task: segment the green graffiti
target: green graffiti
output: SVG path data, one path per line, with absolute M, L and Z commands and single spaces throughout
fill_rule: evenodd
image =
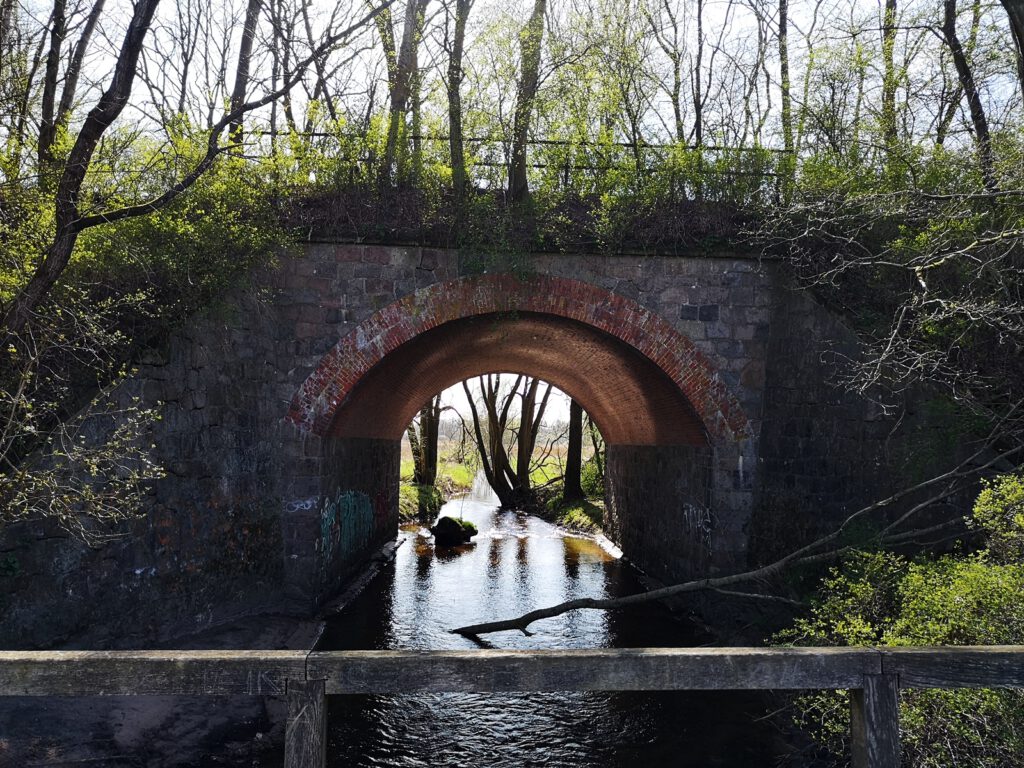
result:
M 324 555 L 322 561 L 324 570 L 332 562 L 344 562 L 364 550 L 371 541 L 374 533 L 374 515 L 373 506 L 370 499 L 366 494 L 354 491 L 348 491 L 339 494 L 336 498 L 325 503 L 321 513 L 321 551 Z

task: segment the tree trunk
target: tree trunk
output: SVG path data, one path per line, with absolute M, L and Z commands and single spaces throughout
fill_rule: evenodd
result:
M 784 155 L 783 159 L 784 167 L 784 198 L 788 200 L 795 174 L 796 165 L 792 110 L 791 85 L 789 67 L 788 42 L 788 10 L 789 0 L 779 0 L 778 42 L 780 61 L 781 119 L 782 126 Z
M 462 118 L 461 85 L 464 76 L 463 67 L 463 58 L 466 24 L 474 0 L 455 0 L 455 17 L 452 43 L 447 76 L 447 90 L 449 113 L 449 145 L 452 170 L 452 180 L 457 222 L 461 221 L 461 215 L 468 185 L 468 177 L 466 169 Z
M 539 405 L 536 400 L 540 379 L 529 380 L 523 398 L 520 429 L 517 439 L 517 460 L 515 490 L 524 504 L 532 502 L 532 486 L 530 474 L 531 463 L 544 413 L 551 393 L 551 387 L 549 383 Z
M 568 502 L 582 499 L 584 495 L 581 485 L 582 455 L 583 409 L 574 398 L 570 403 L 568 444 L 565 473 L 563 483 L 563 500 Z
M 939 146 L 943 146 L 950 127 L 954 119 L 963 96 L 963 88 L 957 75 L 956 84 L 946 106 L 945 110 L 940 110 L 935 142 Z M 964 52 L 968 58 L 973 54 L 976 44 L 981 22 L 982 8 L 980 0 L 973 0 L 971 32 Z
M 437 477 L 439 426 L 441 407 L 440 396 L 435 396 L 420 410 L 418 430 L 415 423 L 410 423 L 406 431 L 410 444 L 414 467 L 413 482 L 420 485 L 435 485 Z
M 4 65 L 10 60 L 5 58 L 9 53 L 8 49 L 9 45 L 9 38 L 14 18 L 15 0 L 0 0 L 0 77 L 4 77 Z
M 50 18 L 49 41 L 40 106 L 40 119 L 37 158 L 41 180 L 45 187 L 54 181 L 55 161 L 52 152 L 57 133 L 56 114 L 56 105 L 58 82 L 60 78 L 59 66 L 61 61 L 63 44 L 67 33 L 66 10 L 66 0 L 55 0 L 53 11 Z
M 237 63 L 235 80 L 230 103 L 232 111 L 236 110 L 244 103 L 249 81 L 249 73 L 252 55 L 252 48 L 260 13 L 262 0 L 248 0 L 243 26 Z M 242 143 L 242 118 L 240 117 L 229 126 L 229 136 L 234 142 Z
M 409 0 L 404 17 L 402 41 L 398 54 L 390 91 L 389 123 L 381 169 L 380 180 L 382 187 L 389 185 L 395 181 L 396 163 L 401 127 L 407 113 L 414 79 L 416 75 L 420 25 L 429 0 Z
M 1000 0 L 1009 18 L 1011 34 L 1014 42 L 1021 98 L 1024 99 L 1024 0 Z
M 529 188 L 527 172 L 527 146 L 530 122 L 539 82 L 539 70 L 547 0 L 535 0 L 530 20 L 520 34 L 521 54 L 521 69 L 514 114 L 511 158 L 508 193 L 509 200 L 514 203 L 525 203 L 529 196 Z
M 881 123 L 887 166 L 892 172 L 896 157 L 898 137 L 895 105 L 897 78 L 894 61 L 897 9 L 897 0 L 886 0 L 885 5 L 882 30 L 882 48 L 883 70 Z
M 406 433 L 410 446 L 413 462 L 413 483 L 417 484 L 421 484 L 423 463 L 422 459 L 423 455 L 422 447 L 420 441 L 418 431 L 414 422 L 411 422 L 406 429 Z
M 487 424 L 487 436 L 484 435 L 482 421 L 473 396 L 467 382 L 462 383 L 471 411 L 476 442 L 486 480 L 498 497 L 502 507 L 509 508 L 515 506 L 515 496 L 509 477 L 514 477 L 508 466 L 508 459 L 502 440 L 505 424 L 507 424 L 507 409 L 505 409 L 506 421 L 502 419 L 497 407 L 497 388 L 492 377 L 481 376 L 479 380 Z
M 521 399 L 520 425 L 517 440 L 516 485 L 520 493 L 530 489 L 530 469 L 535 441 L 531 439 L 533 430 L 532 426 L 536 409 L 536 399 L 539 379 L 534 378 L 528 382 Z
M 695 112 L 693 133 L 695 145 L 699 148 L 703 146 L 703 109 L 704 101 L 702 91 L 702 63 L 704 43 L 703 26 L 703 16 L 704 0 L 697 0 L 696 6 L 697 22 L 697 42 L 696 55 L 693 79 L 693 100 Z
M 984 185 L 987 191 L 996 192 L 997 184 L 992 153 L 991 138 L 985 113 L 970 66 L 956 30 L 957 5 L 955 0 L 944 0 L 944 17 L 942 32 L 953 58 L 964 94 L 967 98 L 978 147 L 979 161 Z
M 430 485 L 435 485 L 437 478 L 439 429 L 441 406 L 440 396 L 435 396 L 421 412 L 420 418 L 422 466 L 420 483 Z

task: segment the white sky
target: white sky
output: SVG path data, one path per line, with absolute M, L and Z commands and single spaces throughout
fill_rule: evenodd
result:
M 551 424 L 557 422 L 567 422 L 569 417 L 570 397 L 560 390 L 553 388 L 548 403 L 543 420 L 545 424 Z M 465 417 L 469 419 L 471 412 L 461 383 L 445 390 L 442 394 L 442 405 L 452 407 Z M 510 386 L 515 379 L 514 374 L 500 374 L 504 386 Z M 477 391 L 474 378 L 469 382 L 472 390 Z

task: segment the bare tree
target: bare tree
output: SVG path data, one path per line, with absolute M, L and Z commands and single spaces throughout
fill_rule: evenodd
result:
M 380 35 L 388 61 L 394 60 L 394 66 L 389 66 L 389 87 L 390 105 L 386 143 L 379 176 L 380 182 L 385 185 L 394 182 L 396 171 L 395 167 L 401 128 L 410 107 L 410 102 L 418 76 L 418 50 L 424 16 L 429 0 L 408 0 L 405 11 L 401 43 L 396 57 L 394 51 L 394 38 L 390 28 Z
M 529 184 L 527 174 L 527 147 L 530 123 L 539 84 L 539 74 L 547 0 L 535 0 L 531 16 L 520 35 L 521 61 L 514 112 L 511 155 L 508 185 L 508 196 L 513 203 L 523 203 L 529 196 Z
M 1015 56 L 1021 96 L 1024 99 L 1024 0 L 1000 0 L 1009 20 L 1011 34 L 1015 47 Z
M 503 391 L 502 377 L 497 373 L 478 378 L 480 408 L 466 381 L 462 384 L 470 406 L 474 433 L 486 480 L 505 508 L 520 508 L 532 502 L 530 473 L 533 455 L 547 403 L 551 392 L 551 385 L 547 384 L 539 404 L 537 400 L 540 384 L 539 379 L 518 375 L 509 389 Z M 518 397 L 520 404 L 518 427 L 513 423 L 514 412 L 511 408 Z M 515 448 L 516 462 L 514 467 L 510 457 L 512 444 Z
M 988 122 L 967 56 L 958 36 L 956 24 L 957 16 L 957 0 L 943 0 L 944 14 L 942 28 L 942 34 L 954 60 L 961 88 L 967 99 L 976 139 L 982 176 L 986 190 L 995 193 L 998 184 L 995 171 L 991 137 Z
M 466 166 L 464 141 L 461 87 L 465 75 L 463 63 L 466 27 L 474 0 L 452 0 L 454 4 L 454 15 L 450 42 L 447 46 L 449 56 L 448 61 L 446 85 L 449 121 L 449 146 L 452 171 L 452 182 L 457 211 L 461 212 L 462 204 L 466 194 L 469 181 Z
M 232 142 L 223 145 L 220 140 L 225 130 L 243 114 L 266 105 L 289 92 L 315 60 L 366 25 L 394 0 L 387 0 L 339 32 L 327 35 L 311 54 L 296 64 L 279 88 L 233 108 L 229 106 L 210 129 L 205 153 L 192 169 L 159 195 L 141 203 L 85 215 L 80 208 L 80 192 L 101 139 L 118 118 L 127 103 L 138 68 L 139 58 L 159 0 L 138 0 L 114 65 L 114 72 L 109 85 L 85 119 L 64 165 L 55 193 L 55 235 L 29 281 L 22 287 L 6 309 L 2 323 L 8 344 L 12 343 L 30 321 L 35 310 L 66 268 L 80 233 L 88 228 L 128 218 L 146 215 L 168 204 L 195 183 L 213 164 L 219 155 L 237 146 Z

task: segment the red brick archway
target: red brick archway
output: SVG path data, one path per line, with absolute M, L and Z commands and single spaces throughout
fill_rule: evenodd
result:
M 747 417 L 700 351 L 663 318 L 631 300 L 583 282 L 546 276 L 487 275 L 440 283 L 424 288 L 378 311 L 339 342 L 321 361 L 294 398 L 287 418 L 302 428 L 319 435 L 396 438 L 429 396 L 475 374 L 501 371 L 526 373 L 547 379 L 577 399 L 594 417 L 610 444 L 694 444 L 737 440 L 749 436 Z

